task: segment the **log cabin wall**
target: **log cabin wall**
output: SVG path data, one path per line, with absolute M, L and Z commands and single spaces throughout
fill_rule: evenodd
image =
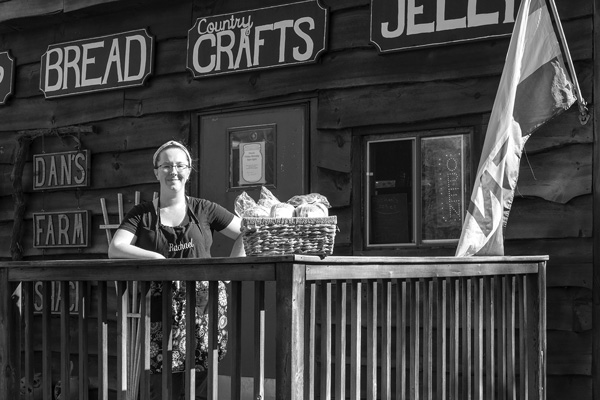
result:
M 310 190 L 327 195 L 339 220 L 335 255 L 438 255 L 454 253 L 454 247 L 365 251 L 362 245 L 362 139 L 364 135 L 468 128 L 474 132 L 474 148 L 481 147 L 509 42 L 507 37 L 391 53 L 382 55 L 369 42 L 370 0 L 321 0 L 321 4 L 329 9 L 328 49 L 316 64 L 249 72 L 195 80 L 185 68 L 187 32 L 198 16 L 247 10 L 284 3 L 274 0 L 173 1 L 39 0 L 28 2 L 0 0 L 0 51 L 9 49 L 16 62 L 15 92 L 6 105 L 0 106 L 0 225 L 0 259 L 9 260 L 17 254 L 26 259 L 106 257 L 107 244 L 99 198 L 106 198 L 111 220 L 117 221 L 117 193 L 123 193 L 126 211 L 133 205 L 135 190 L 147 201 L 157 189 L 149 161 L 155 148 L 170 138 L 190 143 L 195 140 L 192 120 L 196 113 L 308 100 L 317 105 L 312 117 L 316 129 L 310 133 Z M 506 255 L 548 254 L 548 399 L 592 399 L 592 333 L 593 219 L 592 168 L 594 133 L 593 119 L 582 127 L 576 105 L 541 128 L 528 141 L 522 161 L 518 186 L 506 233 Z M 50 44 L 107 35 L 146 27 L 156 40 L 154 76 L 142 87 L 46 100 L 40 90 L 40 58 Z M 33 192 L 32 154 L 74 150 L 78 141 L 92 152 L 91 186 L 72 190 Z M 65 209 L 92 210 L 90 246 L 79 249 L 33 249 L 32 213 Z M 585 100 L 593 99 L 593 2 L 589 0 L 556 0 Z M 20 203 L 25 206 L 22 224 L 15 220 Z M 26 150 L 22 177 L 17 161 Z M 17 237 L 18 249 L 9 248 Z M 31 144 L 24 144 L 23 138 L 31 138 Z

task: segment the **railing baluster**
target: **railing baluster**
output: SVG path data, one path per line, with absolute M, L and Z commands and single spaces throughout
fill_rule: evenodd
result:
M 350 395 L 350 400 L 361 400 L 361 364 L 362 318 L 362 281 L 352 281 L 351 302 L 351 352 Z
M 406 349 L 406 345 L 407 317 L 407 284 L 405 280 L 396 280 L 397 318 L 397 326 L 396 341 L 397 345 L 396 364 L 396 376 L 397 388 L 396 386 L 397 399 L 402 400 L 406 400 L 407 385 L 406 368 L 407 370 Z
M 423 371 L 423 397 L 427 400 L 432 400 L 433 396 L 433 323 L 433 282 L 430 280 L 424 280 L 419 283 L 423 286 L 424 293 L 423 318 L 423 363 L 422 367 Z
M 150 320 L 151 310 L 151 304 L 150 281 L 142 281 L 140 284 L 140 314 L 139 333 L 140 342 L 138 345 L 139 353 L 139 366 L 141 370 L 138 375 L 140 380 L 139 389 L 140 400 L 148 400 L 150 397 L 149 386 L 150 388 L 150 336 L 151 324 Z
M 474 342 L 473 346 L 474 352 L 474 398 L 477 400 L 483 400 L 483 371 L 484 367 L 483 363 L 484 353 L 483 348 L 484 342 L 483 323 L 484 319 L 483 310 L 484 296 L 483 278 L 474 278 L 473 292 L 474 304 L 474 324 L 473 328 L 474 332 Z
M 241 400 L 241 358 L 242 354 L 241 350 L 242 338 L 242 281 L 231 281 L 230 288 L 231 295 L 228 309 L 229 315 L 228 319 L 229 323 L 228 357 L 231 357 L 231 399 L 236 400 Z
M 88 301 L 89 296 L 87 282 L 85 281 L 78 281 L 78 292 L 77 296 L 78 306 L 78 340 L 79 344 L 78 349 L 78 364 L 79 388 L 78 392 L 79 396 L 79 400 L 88 400 L 89 388 L 88 379 L 89 375 L 88 366 L 89 359 L 88 354 L 88 332 L 89 328 Z
M 515 291 L 514 276 L 508 276 L 507 279 L 506 295 L 508 301 L 506 309 L 507 327 L 507 345 L 506 349 L 507 367 L 507 382 L 508 396 L 509 400 L 516 399 L 516 386 L 515 347 Z
M 208 399 L 217 400 L 218 398 L 218 369 L 219 355 L 218 350 L 219 342 L 218 338 L 219 330 L 219 281 L 209 281 L 209 291 L 208 312 L 209 316 L 208 339 L 208 364 L 207 389 Z
M 254 321 L 255 325 L 254 340 L 254 398 L 264 398 L 264 385 L 265 375 L 264 371 L 265 351 L 265 336 L 266 332 L 265 323 L 265 286 L 264 282 L 255 282 L 254 303 Z
M 42 361 L 42 383 L 41 381 L 43 400 L 52 400 L 53 396 L 52 379 L 52 364 L 51 335 L 52 331 L 51 326 L 51 288 L 52 282 L 48 281 L 44 281 L 42 284 Z M 99 397 L 99 400 L 106 400 L 104 399 Z
M 336 334 L 335 379 L 335 399 L 345 399 L 346 385 L 346 331 L 347 319 L 346 315 L 347 311 L 347 285 L 345 281 L 338 280 L 336 283 Z
M 119 281 L 116 283 L 117 287 L 117 308 L 118 312 L 117 327 L 117 400 L 126 400 L 128 383 L 127 379 L 128 353 L 128 339 L 127 318 L 129 298 L 127 282 Z
M 378 297 L 377 282 L 373 280 L 367 281 L 367 360 L 366 379 L 367 399 L 376 399 L 377 395 L 377 319 Z
M 185 381 L 185 400 L 192 400 L 195 398 L 196 390 L 195 353 L 196 347 L 195 323 L 196 319 L 195 315 L 196 305 L 196 281 L 192 281 L 186 280 L 184 283 L 186 287 L 186 303 L 185 308 L 186 338 Z
M 506 358 L 505 354 L 506 340 L 506 316 L 505 312 L 506 306 L 506 276 L 497 276 L 495 279 L 495 291 L 497 300 L 496 302 L 497 306 L 496 315 L 497 321 L 496 325 L 497 339 L 498 344 L 496 361 L 497 361 L 497 382 L 498 400 L 505 400 L 507 395 L 506 388 Z
M 449 395 L 450 399 L 457 400 L 459 399 L 459 341 L 460 328 L 459 324 L 460 310 L 460 279 L 450 279 L 449 281 L 450 287 L 449 294 L 451 310 L 449 319 L 450 333 L 450 357 Z
M 436 317 L 437 329 L 436 334 L 437 338 L 436 357 L 437 364 L 436 397 L 440 400 L 447 400 L 447 380 L 446 376 L 447 370 L 447 311 L 447 302 L 448 298 L 447 283 L 447 279 L 434 278 L 434 285 L 436 304 Z
M 419 382 L 419 373 L 420 367 L 419 363 L 420 349 L 420 341 L 419 339 L 420 331 L 419 299 L 420 300 L 419 280 L 409 279 L 407 283 L 409 295 L 410 329 L 410 363 L 409 368 L 410 372 L 409 377 L 410 399 L 417 400 L 420 398 Z
M 107 303 L 107 281 L 98 281 L 97 292 L 98 302 L 97 306 L 98 344 L 98 400 L 108 400 L 108 326 Z M 43 304 L 49 304 L 45 299 Z
M 519 347 L 520 375 L 519 379 L 520 385 L 519 398 L 523 400 L 529 400 L 529 361 L 528 352 L 532 350 L 528 348 L 527 339 L 527 335 L 530 330 L 529 321 L 530 316 L 528 308 L 529 294 L 527 285 L 528 275 L 517 276 L 518 295 L 519 333 Z
M 381 360 L 381 399 L 391 399 L 391 369 L 392 343 L 391 339 L 392 311 L 392 283 L 388 280 L 382 280 L 382 309 L 381 313 L 382 327 Z
M 172 293 L 173 281 L 162 281 L 162 311 L 161 315 L 162 335 L 162 369 L 161 384 L 162 400 L 170 400 L 173 388 L 172 373 L 173 343 L 172 331 L 171 327 L 173 318 L 172 311 Z
M 315 396 L 315 391 L 316 363 L 316 334 L 317 294 L 317 284 L 313 282 L 307 285 L 308 289 L 308 307 L 306 308 L 305 319 L 307 322 L 305 325 L 305 338 L 307 338 L 307 359 L 305 364 L 306 366 L 306 378 L 305 382 L 306 386 L 305 395 L 307 400 L 314 400 Z
M 485 322 L 485 351 L 486 373 L 485 377 L 486 381 L 485 390 L 485 396 L 486 400 L 495 400 L 496 396 L 495 389 L 495 383 L 496 379 L 495 374 L 496 369 L 495 356 L 495 316 L 496 308 L 495 304 L 494 287 L 494 282 L 497 278 L 489 277 L 483 278 L 484 302 L 484 312 L 486 317 Z
M 25 365 L 24 376 L 20 379 L 24 379 L 25 389 L 24 398 L 28 400 L 33 399 L 34 352 L 33 345 L 33 282 L 22 282 L 22 315 L 23 327 L 24 349 L 24 359 Z
M 320 373 L 321 391 L 321 399 L 325 399 L 327 400 L 331 398 L 331 375 L 332 324 L 332 307 L 331 309 L 332 293 L 331 282 L 323 282 L 321 286 L 321 369 Z

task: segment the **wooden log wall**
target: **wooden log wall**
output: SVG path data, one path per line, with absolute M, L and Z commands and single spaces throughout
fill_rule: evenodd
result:
M 471 127 L 475 133 L 475 148 L 482 144 L 508 46 L 508 37 L 380 55 L 369 42 L 370 0 L 320 0 L 330 11 L 328 48 L 317 64 L 242 73 L 194 81 L 185 67 L 187 32 L 198 16 L 220 14 L 286 3 L 281 0 L 173 0 L 165 3 L 157 0 L 36 0 L 27 2 L 0 1 L 0 50 L 9 49 L 16 60 L 15 94 L 0 111 L 0 243 L 11 243 L 15 209 L 11 179 L 20 135 L 32 130 L 84 125 L 94 128 L 94 132 L 80 135 L 81 144 L 92 151 L 91 187 L 76 190 L 33 192 L 31 154 L 73 150 L 75 142 L 69 138 L 47 135 L 32 142 L 23 175 L 24 198 L 27 204 L 21 242 L 24 258 L 104 258 L 107 247 L 99 198 L 105 197 L 112 222 L 117 222 L 117 193 L 124 194 L 125 210 L 134 204 L 134 192 L 139 190 L 146 201 L 157 188 L 149 163 L 153 150 L 168 138 L 192 142 L 191 120 L 196 112 L 215 111 L 287 101 L 317 99 L 316 132 L 310 132 L 311 153 L 310 190 L 325 194 L 334 206 L 331 212 L 339 217 L 340 232 L 336 237 L 336 254 L 453 255 L 453 247 L 409 251 L 397 250 L 370 253 L 361 249 L 361 140 L 362 135 Z M 584 127 L 578 121 L 578 109 L 574 107 L 544 126 L 528 142 L 521 163 L 520 178 L 506 233 L 506 255 L 548 254 L 548 399 L 591 399 L 592 332 L 593 200 L 592 191 L 593 119 Z M 50 44 L 111 34 L 146 27 L 156 40 L 155 74 L 143 87 L 46 100 L 39 89 L 40 58 Z M 32 248 L 32 212 L 79 208 L 92 210 L 90 246 L 86 248 L 41 250 Z M 593 100 L 593 2 L 589 0 L 556 0 L 585 99 Z M 9 246 L 1 246 L 0 259 L 7 260 L 11 257 Z

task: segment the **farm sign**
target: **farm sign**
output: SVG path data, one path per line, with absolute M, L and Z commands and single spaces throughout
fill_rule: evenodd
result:
M 145 29 L 132 31 L 94 38 L 50 45 L 41 58 L 40 87 L 46 98 L 50 98 L 144 85 L 145 79 L 153 73 L 154 40 Z
M 317 0 L 310 0 L 300 2 L 241 12 L 198 18 L 188 33 L 187 68 L 193 73 L 194 79 L 214 75 L 316 62 L 318 56 L 326 49 L 327 33 L 327 10 L 320 6 Z
M 34 235 L 33 246 L 35 248 L 83 247 L 87 247 L 89 243 L 89 211 L 85 210 L 77 210 L 73 211 L 43 212 L 33 214 L 33 231 Z
M 4 104 L 9 96 L 13 93 L 14 71 L 14 59 L 10 56 L 8 52 L 0 52 L 0 105 Z
M 429 46 L 489 37 L 508 35 L 512 32 L 516 15 L 521 0 L 424 0 L 418 2 L 414 0 L 371 0 L 371 42 L 375 44 L 381 53 L 424 46 Z

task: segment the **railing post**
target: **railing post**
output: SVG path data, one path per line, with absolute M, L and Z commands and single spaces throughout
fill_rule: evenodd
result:
M 11 309 L 11 293 L 8 278 L 8 268 L 4 267 L 0 267 L 0 399 L 8 399 L 17 398 L 15 379 L 15 373 L 12 366 L 10 357 L 11 339 L 11 327 L 9 326 Z
M 276 399 L 281 400 L 303 400 L 304 396 L 304 324 L 305 302 L 305 265 L 290 263 L 281 263 L 276 266 L 277 329 L 276 342 Z

